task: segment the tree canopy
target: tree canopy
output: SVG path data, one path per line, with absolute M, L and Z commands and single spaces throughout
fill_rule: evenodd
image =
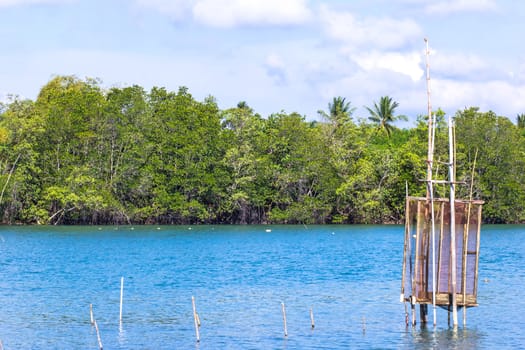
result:
M 87 224 L 304 223 L 397 223 L 403 221 L 406 184 L 411 195 L 423 195 L 426 166 L 426 124 L 421 116 L 413 128 L 398 128 L 393 124 L 404 117 L 395 114 L 398 103 L 386 95 L 367 110 L 370 114 L 369 122 L 354 123 L 355 110 L 345 97 L 336 97 L 329 103 L 327 112 L 319 111 L 322 120 L 313 122 L 296 113 L 276 113 L 263 118 L 244 101 L 229 109 L 221 110 L 212 96 L 198 102 L 184 86 L 173 92 L 157 86 L 146 92 L 141 86 L 102 89 L 100 81 L 59 75 L 49 81 L 41 90 L 35 101 L 14 98 L 0 106 L 0 214 L 3 223 L 50 224 Z M 523 114 L 518 115 L 517 126 L 506 117 L 472 107 L 455 113 L 458 179 L 468 184 L 458 189 L 458 195 L 486 200 L 484 220 L 495 223 L 525 223 L 525 134 L 523 130 Z M 446 144 L 447 132 L 440 121 L 436 134 L 436 159 L 446 162 L 448 151 Z M 435 175 L 443 177 L 447 174 L 443 165 L 436 161 Z M 438 194 L 443 194 L 446 189 L 437 187 Z

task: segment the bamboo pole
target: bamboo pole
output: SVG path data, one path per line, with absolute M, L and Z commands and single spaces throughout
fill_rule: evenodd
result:
M 430 192 L 431 227 L 432 233 L 431 231 L 431 236 L 432 244 L 431 242 L 432 254 L 432 294 L 433 316 L 433 324 L 435 327 L 437 323 L 436 308 L 436 254 L 435 249 L 436 251 L 435 242 L 435 220 L 434 205 L 433 186 L 432 181 L 429 182 Z
M 453 327 L 457 327 L 458 323 L 457 316 L 456 284 L 456 260 L 455 217 L 455 186 L 454 151 L 453 126 L 452 117 L 449 116 L 449 161 L 450 199 L 450 234 L 451 240 L 450 244 L 451 256 L 451 285 L 452 303 L 453 323 Z
M 475 156 L 471 173 L 471 181 L 470 186 L 468 208 L 466 226 L 465 230 L 466 232 L 464 236 L 464 253 L 463 270 L 464 274 L 463 283 L 464 287 L 463 292 L 464 307 L 463 314 L 463 325 L 466 326 L 467 315 L 466 298 L 466 278 L 467 280 L 466 271 L 467 267 L 468 245 L 468 237 L 470 229 L 470 220 L 472 207 L 473 191 L 474 177 L 477 158 L 478 153 L 478 149 L 476 148 Z M 479 226 L 479 220 L 478 222 L 478 228 Z
M 425 51 L 426 63 L 426 74 L 427 96 L 428 118 L 428 149 L 427 172 L 427 200 L 430 200 L 431 206 L 431 236 L 432 242 L 431 246 L 432 250 L 432 293 L 433 315 L 433 324 L 435 327 L 437 322 L 436 315 L 436 269 L 435 246 L 435 224 L 434 211 L 433 184 L 432 182 L 433 178 L 432 174 L 433 160 L 434 147 L 435 129 L 433 121 L 431 99 L 430 72 L 429 55 L 430 55 L 428 39 L 424 38 L 426 47 Z M 426 323 L 426 316 L 424 320 Z
M 200 327 L 199 322 L 200 324 L 198 315 L 196 311 L 195 299 L 193 295 L 192 298 L 192 305 L 193 311 L 194 323 L 196 335 L 196 341 L 199 342 L 200 342 L 200 338 L 199 327 Z
M 467 268 L 468 246 L 468 242 L 470 226 L 469 223 L 470 219 L 471 205 L 471 201 L 469 201 L 467 206 L 466 221 L 464 227 L 463 238 L 462 261 L 462 287 L 463 309 L 463 325 L 466 326 L 467 312 L 467 307 L 466 296 L 467 292 L 466 288 L 467 282 Z
M 439 293 L 439 277 L 441 276 L 442 272 L 442 260 L 443 250 L 444 228 L 444 223 L 445 207 L 445 203 L 441 201 L 440 210 L 440 224 L 439 241 L 439 245 L 438 252 L 439 250 L 437 266 L 438 265 L 437 277 L 438 279 L 437 286 L 437 293 Z
M 406 269 L 406 261 L 407 257 L 408 243 L 410 239 L 410 208 L 408 194 L 407 192 L 405 207 L 405 229 L 404 246 L 403 253 L 402 274 L 401 287 L 400 302 L 405 302 L 405 291 Z M 407 191 L 408 193 L 408 188 Z
M 283 318 L 284 332 L 284 336 L 286 337 L 288 336 L 287 325 L 286 314 L 285 305 L 283 301 L 281 304 Z
M 478 277 L 479 260 L 480 242 L 480 232 L 481 228 L 482 212 L 482 206 L 480 205 L 479 204 L 478 209 L 477 239 L 476 244 L 476 256 L 475 267 L 474 288 L 474 294 L 476 297 L 476 301 L 477 299 Z
M 412 323 L 413 327 L 416 323 L 415 306 L 417 299 L 417 284 L 416 279 L 418 279 L 419 269 L 420 241 L 421 212 L 421 201 L 417 201 L 417 217 L 416 226 L 415 253 L 414 272 L 412 282 L 412 294 L 411 298 L 412 298 L 411 302 L 412 316 Z
M 122 318 L 123 304 L 123 299 L 124 281 L 124 277 L 121 277 L 121 281 L 120 296 L 120 309 L 119 318 L 119 322 L 122 322 Z
M 428 134 L 427 167 L 427 181 L 432 181 L 432 168 L 434 147 L 433 140 L 434 139 L 433 132 L 434 126 L 433 128 L 432 109 L 430 96 L 431 96 L 430 80 L 429 57 L 429 52 L 428 39 L 424 38 L 426 46 L 426 72 L 427 94 L 428 120 Z M 429 198 L 429 194 L 427 191 L 427 198 Z
M 94 320 L 94 324 L 96 331 L 97 339 L 99 347 L 100 350 L 103 350 L 103 345 L 101 339 L 99 330 L 98 325 L 96 321 L 97 320 Z
M 412 243 L 412 236 L 411 238 L 412 227 L 410 227 L 407 234 L 406 239 L 407 237 L 407 249 L 409 269 L 408 274 L 409 272 L 411 290 L 412 292 L 410 295 L 411 310 L 412 314 L 414 310 L 413 308 L 412 301 L 413 301 L 412 297 L 414 288 L 414 263 L 412 259 L 412 250 L 413 252 Z M 407 327 L 408 325 L 408 313 L 406 305 L 405 306 L 406 319 Z M 416 214 L 416 231 L 417 229 L 417 219 L 418 221 L 417 215 L 417 211 Z M 415 322 L 415 319 L 412 321 Z
M 98 343 L 99 347 L 99 350 L 103 350 L 103 347 L 101 339 L 99 330 L 98 325 L 95 318 L 94 317 L 92 304 L 90 304 L 90 317 L 91 325 L 95 327 L 97 338 Z

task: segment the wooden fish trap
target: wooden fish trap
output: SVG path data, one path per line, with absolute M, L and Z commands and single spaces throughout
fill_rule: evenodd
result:
M 454 286 L 455 292 L 457 307 L 472 307 L 477 305 L 478 270 L 481 217 L 483 200 L 455 200 L 455 253 L 452 248 L 450 199 L 438 198 L 431 200 L 424 197 L 415 197 L 407 196 L 406 203 L 406 214 L 401 297 L 401 302 L 410 302 L 413 308 L 416 303 L 423 305 L 433 304 L 450 310 Z M 456 283 L 453 287 L 452 258 L 455 254 L 456 260 Z M 432 209 L 434 213 L 434 224 L 432 224 Z M 422 322 L 426 322 L 422 311 Z M 433 296 L 435 290 L 435 302 Z

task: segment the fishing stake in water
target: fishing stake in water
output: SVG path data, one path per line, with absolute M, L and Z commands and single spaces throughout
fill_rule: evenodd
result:
M 119 321 L 122 322 L 122 318 L 123 302 L 123 297 L 124 281 L 124 277 L 121 277 L 121 281 L 120 296 L 120 306 Z
M 97 340 L 99 345 L 99 349 L 102 350 L 103 350 L 103 345 L 101 339 L 99 330 L 98 325 L 95 319 L 94 321 L 94 325 L 96 330 Z
M 195 299 L 193 295 L 192 298 L 192 304 L 194 320 L 195 331 L 196 333 L 196 341 L 199 342 L 200 342 L 200 332 L 199 334 L 200 321 L 199 317 L 196 311 Z
M 93 310 L 92 304 L 90 304 L 90 311 L 91 325 L 95 327 L 97 338 L 98 343 L 99 347 L 99 350 L 103 350 L 103 345 L 101 339 L 99 330 L 98 325 L 95 318 L 94 319 Z
M 284 335 L 286 338 L 288 334 L 287 330 L 287 326 L 286 313 L 285 306 L 284 302 L 281 303 L 282 309 L 283 320 L 284 328 Z

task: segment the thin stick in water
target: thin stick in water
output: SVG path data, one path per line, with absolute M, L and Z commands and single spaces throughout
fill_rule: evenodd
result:
M 90 319 L 91 325 L 94 325 L 93 307 L 91 303 L 90 305 Z
M 200 342 L 200 332 L 199 334 L 200 321 L 198 315 L 196 311 L 195 299 L 193 295 L 192 298 L 192 305 L 193 311 L 194 323 L 196 335 L 196 341 L 199 342 Z
M 283 320 L 284 328 L 284 335 L 286 338 L 288 334 L 287 327 L 286 313 L 285 306 L 284 302 L 281 303 L 282 309 Z
M 124 277 L 121 277 L 121 281 L 120 296 L 120 306 L 119 321 L 122 322 L 122 318 L 123 302 L 123 297 L 124 281 Z
M 98 325 L 95 319 L 94 321 L 94 325 L 96 330 L 97 340 L 99 345 L 99 349 L 102 350 L 103 350 L 103 345 L 101 339 L 99 330 Z
M 315 327 L 315 323 L 314 318 L 313 309 L 311 306 L 310 310 L 310 314 L 311 326 L 312 331 Z

